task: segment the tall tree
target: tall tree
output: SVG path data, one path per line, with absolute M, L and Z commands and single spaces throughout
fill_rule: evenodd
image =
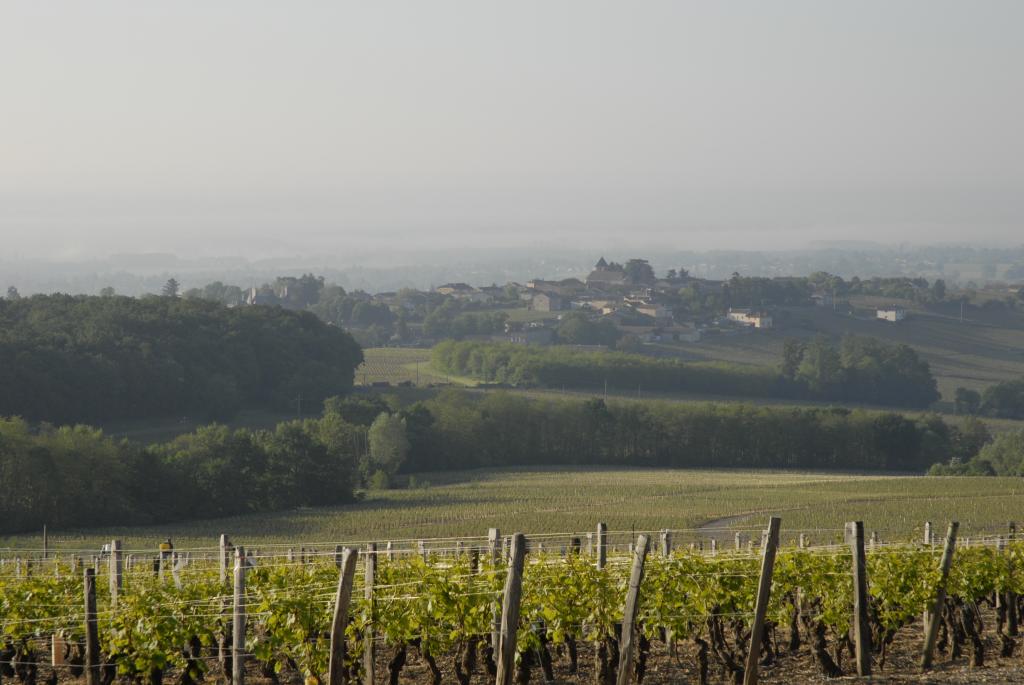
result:
M 786 379 L 793 380 L 796 378 L 798 370 L 803 359 L 806 345 L 801 341 L 793 338 L 788 338 L 784 341 L 783 350 L 783 356 L 781 368 L 782 374 Z
M 368 476 L 375 478 L 378 485 L 384 485 L 396 474 L 406 458 L 410 447 L 406 430 L 406 420 L 399 415 L 383 412 L 374 420 L 368 431 L 369 453 Z M 384 479 L 380 479 L 379 474 L 383 474 Z
M 636 284 L 649 283 L 655 281 L 655 275 L 653 269 L 646 259 L 629 259 L 623 269 L 631 283 Z
M 179 294 L 180 284 L 176 279 L 172 277 L 165 283 L 162 289 L 162 296 L 170 298 L 177 298 Z
M 826 393 L 841 382 L 842 366 L 839 354 L 824 336 L 817 336 L 806 348 L 799 366 L 797 376 L 804 381 L 812 392 L 817 394 Z

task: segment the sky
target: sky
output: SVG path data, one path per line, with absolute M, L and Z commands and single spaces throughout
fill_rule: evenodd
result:
M 1017 0 L 732 1 L 724 2 L 571 0 L 354 2 L 242 0 L 151 2 L 4 0 L 0 13 L 0 257 L 69 259 L 125 252 L 170 251 L 184 256 L 346 254 L 415 247 L 430 249 L 632 245 L 687 249 L 762 249 L 798 247 L 819 240 L 1024 243 L 1024 39 L 1024 3 Z

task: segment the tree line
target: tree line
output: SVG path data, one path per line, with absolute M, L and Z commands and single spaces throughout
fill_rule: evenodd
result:
M 410 448 L 404 471 L 539 464 L 618 465 L 622 466 L 847 469 L 923 471 L 935 462 L 955 456 L 968 460 L 978 449 L 975 438 L 935 416 L 912 418 L 897 413 L 839 408 L 799 408 L 707 403 L 682 404 L 662 401 L 605 401 L 601 399 L 533 399 L 502 392 L 489 393 L 483 398 L 465 391 L 450 390 L 402 411 L 408 427 Z
M 0 414 L 56 423 L 102 422 L 106 420 L 180 415 L 197 416 L 205 420 L 227 418 L 243 407 L 287 408 L 300 396 L 311 405 L 352 388 L 354 370 L 362 361 L 362 351 L 350 335 L 307 312 L 290 311 L 277 307 L 230 307 L 198 299 L 150 296 L 144 298 L 37 295 L 27 298 L 0 300 Z
M 1024 378 L 1001 381 L 986 388 L 983 393 L 961 387 L 956 389 L 955 398 L 955 407 L 957 414 L 980 415 L 1000 418 L 1017 419 L 1024 419 Z
M 127 441 L 115 441 L 96 429 L 83 426 L 32 429 L 23 419 L 0 419 L 0 532 L 10 533 L 39 528 L 44 524 L 65 529 L 99 525 L 138 525 L 187 519 L 280 510 L 302 505 L 325 505 L 351 501 L 355 484 L 353 467 L 359 437 L 348 425 L 334 417 L 317 420 L 286 422 L 269 431 L 232 430 L 220 425 L 210 425 L 166 443 L 144 447 Z
M 957 427 L 936 416 L 913 418 L 896 413 L 838 408 L 771 407 L 730 404 L 528 398 L 504 392 L 480 393 L 448 389 L 428 399 L 403 406 L 397 399 L 363 395 L 327 399 L 322 417 L 281 423 L 273 430 L 232 429 L 214 424 L 167 442 L 145 446 L 113 439 L 90 427 L 31 426 L 22 419 L 0 419 L 0 534 L 36 529 L 45 524 L 58 528 L 145 524 L 346 503 L 356 498 L 359 489 L 394 486 L 427 471 L 550 464 L 680 468 L 707 467 L 925 471 L 932 463 L 970 462 L 991 437 L 977 418 Z
M 926 407 L 940 398 L 928 364 L 906 345 L 891 345 L 872 338 L 845 335 L 838 348 L 823 336 L 808 342 L 787 339 L 779 368 L 712 362 L 688 362 L 621 352 L 593 351 L 472 341 L 445 341 L 434 347 L 431 362 L 440 371 L 508 385 L 594 389 L 604 388 L 672 392 L 699 392 L 708 394 L 863 402 L 904 407 Z

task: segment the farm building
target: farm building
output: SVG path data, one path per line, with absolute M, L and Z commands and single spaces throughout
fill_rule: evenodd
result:
M 726 317 L 731 321 L 758 329 L 769 329 L 773 328 L 773 320 L 771 316 L 766 313 L 749 309 L 738 309 L 730 308 Z
M 893 322 L 903 321 L 906 317 L 906 311 L 904 308 L 897 306 L 889 306 L 891 307 L 879 308 L 876 312 L 876 318 L 882 320 Z

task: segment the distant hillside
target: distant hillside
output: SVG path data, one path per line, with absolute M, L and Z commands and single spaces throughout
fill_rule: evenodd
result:
M 908 307 L 909 318 L 896 324 L 871 318 L 869 306 L 882 303 L 880 299 L 856 298 L 851 302 L 861 313 L 855 316 L 834 313 L 828 308 L 782 308 L 776 318 L 777 330 L 710 336 L 698 343 L 681 346 L 661 346 L 662 352 L 674 351 L 684 358 L 694 360 L 715 360 L 766 365 L 778 365 L 785 339 L 794 337 L 808 339 L 822 333 L 836 340 L 847 334 L 871 336 L 892 343 L 901 343 L 913 347 L 929 364 L 944 402 L 952 402 L 956 387 L 965 387 L 980 391 L 992 384 L 1006 379 L 1024 376 L 1024 319 L 1019 312 L 970 308 L 965 321 L 959 321 L 959 305 L 951 304 L 925 309 L 907 301 L 884 301 Z

